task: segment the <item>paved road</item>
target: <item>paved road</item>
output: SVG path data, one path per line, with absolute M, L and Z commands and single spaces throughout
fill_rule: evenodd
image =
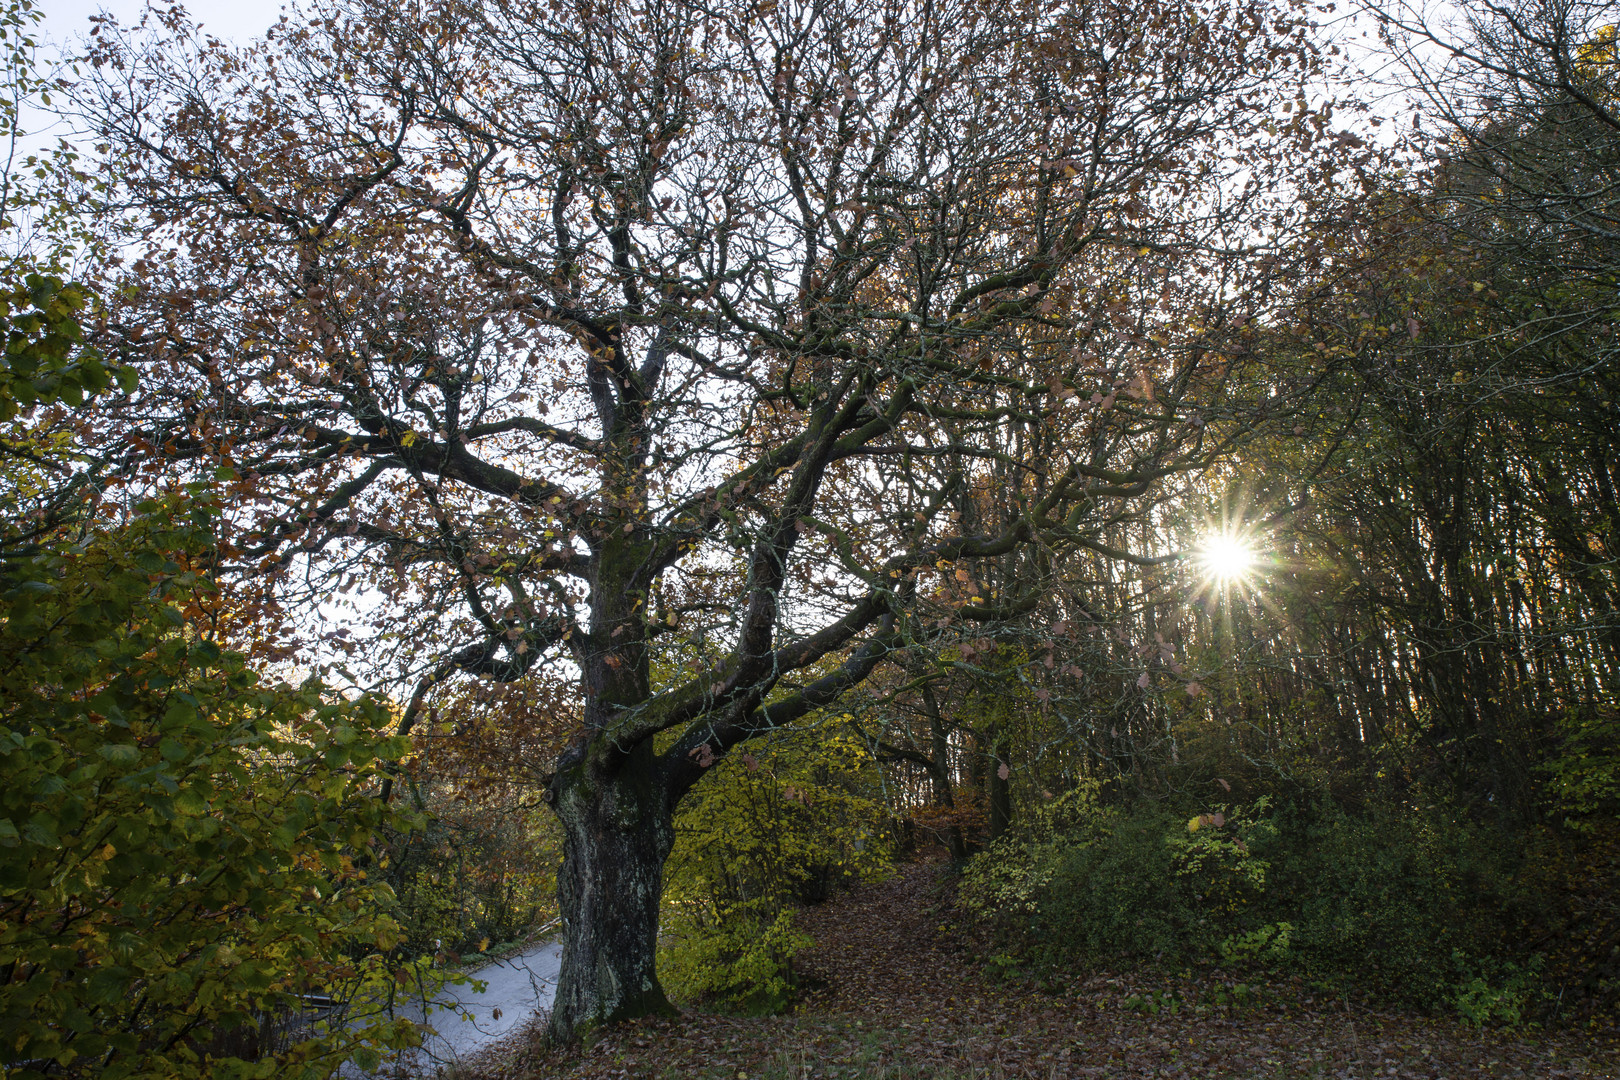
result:
M 432 1029 L 421 1048 L 385 1068 L 386 1075 L 432 1076 L 434 1072 L 486 1047 L 546 1007 L 552 1000 L 561 961 L 561 944 L 545 944 L 495 962 L 469 974 L 486 985 L 483 994 L 474 993 L 471 985 L 445 987 L 435 1002 L 425 1010 L 417 1005 L 408 1015 Z M 351 1066 L 344 1070 L 346 1076 L 365 1076 Z

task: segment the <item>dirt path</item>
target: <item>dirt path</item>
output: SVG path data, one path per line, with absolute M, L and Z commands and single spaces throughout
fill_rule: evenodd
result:
M 1086 1077 L 1298 1078 L 1448 1080 L 1465 1077 L 1620 1078 L 1620 1055 L 1573 1035 L 1481 1034 L 1456 1022 L 1382 1012 L 1311 996 L 1293 982 L 1253 985 L 1229 978 L 1168 980 L 1123 976 L 1091 976 L 1044 988 L 988 977 L 983 964 L 953 943 L 963 940 L 940 893 L 935 865 L 905 867 L 897 877 L 804 913 L 800 923 L 818 942 L 800 957 L 799 969 L 810 989 L 792 1016 L 748 1019 L 693 1012 L 677 1021 L 645 1021 L 611 1030 L 583 1054 L 564 1059 L 539 1056 L 509 1061 L 510 1075 L 577 1080 L 707 1078 L 730 1080 L 969 1080 L 1075 1080 Z

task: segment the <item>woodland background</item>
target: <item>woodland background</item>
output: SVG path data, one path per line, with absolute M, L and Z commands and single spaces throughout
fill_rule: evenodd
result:
M 1238 253 L 1230 291 L 1267 297 L 1266 315 L 1219 325 L 1219 349 L 1267 363 L 1231 371 L 1226 408 L 1192 417 L 1219 436 L 1130 474 L 1085 543 L 1053 558 L 1016 550 L 943 559 L 915 574 L 916 631 L 855 689 L 728 753 L 693 757 L 706 773 L 678 809 L 663 885 L 658 975 L 677 1004 L 730 1014 L 779 1014 L 816 994 L 800 963 L 819 904 L 941 852 L 958 889 L 950 927 L 991 978 L 1035 988 L 1105 971 L 1270 980 L 1484 1028 L 1600 1030 L 1620 1011 L 1620 528 L 1615 288 L 1620 284 L 1620 124 L 1615 14 L 1607 5 L 1517 0 L 1445 30 L 1404 9 L 1363 16 L 1387 60 L 1383 82 L 1345 81 L 1324 9 L 1287 8 L 1288 40 L 1314 63 L 1251 131 L 1275 139 L 1302 216 Z M 340 535 L 331 507 L 353 474 L 321 473 L 305 503 L 260 498 L 286 471 L 220 454 L 187 340 L 151 313 L 237 302 L 205 275 L 189 280 L 162 221 L 185 221 L 181 198 L 114 138 L 123 38 L 101 23 L 81 65 L 46 70 L 30 37 L 40 16 L 30 0 L 9 0 L 3 42 L 12 147 L 30 109 L 60 108 L 82 127 L 57 149 L 14 153 L 3 190 L 5 348 L 0 377 L 0 1049 L 8 1076 L 327 1076 L 345 1059 L 370 1067 L 415 1036 L 381 1006 L 555 923 L 562 830 L 545 797 L 553 766 L 581 724 L 575 669 L 516 660 L 551 643 L 540 623 L 499 622 L 507 667 L 455 637 L 460 543 L 421 475 L 380 495 L 386 515 Z M 1030 511 L 1026 477 L 1072 450 L 1081 428 L 1031 421 L 965 461 L 942 452 L 933 515 L 963 535 L 1000 536 Z M 651 681 L 671 684 L 715 654 L 740 595 L 719 559 L 657 610 Z M 1146 415 L 1186 390 L 1124 366 L 1093 386 L 1046 356 L 1028 377 L 1049 408 Z M 1128 250 L 1107 303 L 1148 349 L 1174 333 L 1129 306 L 1152 292 L 1176 318 L 1169 240 Z M 173 78 L 226 76 L 245 64 L 171 12 L 151 19 Z M 853 535 L 894 496 L 855 470 L 834 480 Z M 295 46 L 376 14 L 339 2 L 285 31 Z M 830 559 L 803 572 L 830 605 L 854 579 Z M 1203 554 L 1217 537 L 1251 549 L 1252 566 L 1226 574 Z M 260 438 L 314 447 L 294 415 Z M 337 183 L 288 144 L 286 168 Z M 354 1003 L 343 1024 L 322 1023 L 327 999 Z

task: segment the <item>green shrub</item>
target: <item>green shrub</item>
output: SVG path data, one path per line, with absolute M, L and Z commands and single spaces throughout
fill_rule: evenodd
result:
M 1178 962 L 1210 955 L 1265 887 L 1267 864 L 1258 852 L 1272 839 L 1263 801 L 1251 808 L 1219 808 L 1187 820 L 1162 808 L 1139 807 L 1130 813 L 1100 808 L 1089 792 L 1070 793 L 1041 810 L 1027 829 L 994 845 L 967 866 L 959 895 L 966 910 L 1042 945 L 1052 955 L 1099 960 L 1128 956 Z
M 1219 943 L 1217 950 L 1222 960 L 1229 965 L 1239 965 L 1258 961 L 1275 963 L 1289 959 L 1294 928 L 1291 923 L 1284 921 L 1277 923 L 1267 923 L 1253 930 L 1229 935 Z
M 1060 828 L 1043 819 L 981 854 L 964 872 L 959 896 L 965 909 L 997 927 L 1027 952 L 1059 962 L 1107 963 L 1123 958 L 1180 966 L 1190 963 L 1286 968 L 1330 985 L 1370 992 L 1384 1000 L 1459 1012 L 1474 1022 L 1519 1023 L 1540 999 L 1538 958 L 1519 954 L 1542 898 L 1525 886 L 1515 836 L 1467 823 L 1445 809 L 1371 805 L 1354 814 L 1328 801 L 1273 812 L 1264 796 L 1248 807 L 1219 808 L 1188 820 L 1152 804 L 1112 810 L 1072 799 L 1059 810 Z
M 1560 747 L 1541 768 L 1548 781 L 1554 810 L 1559 813 L 1565 826 L 1578 832 L 1594 833 L 1601 823 L 1611 823 L 1620 817 L 1620 708 L 1606 707 L 1570 710 L 1557 720 Z
M 1263 802 L 1252 809 L 1222 809 L 1187 820 L 1160 810 L 1142 810 L 1117 818 L 1097 842 L 1069 847 L 1056 864 L 1045 909 L 1054 939 L 1076 954 L 1098 958 L 1123 955 L 1155 958 L 1171 964 L 1209 957 L 1218 941 L 1244 926 L 1249 907 L 1264 891 L 1268 866 L 1259 853 L 1270 839 L 1269 825 L 1256 817 L 1266 809 Z
M 373 1002 L 385 1000 L 401 972 L 386 957 L 398 934 L 389 888 L 368 875 L 378 835 L 417 823 L 376 799 L 377 774 L 406 751 L 380 701 L 346 699 L 311 681 L 297 687 L 267 683 L 202 630 L 220 614 L 218 592 L 205 571 L 218 508 L 204 487 L 144 503 L 128 518 L 100 514 L 93 471 L 77 441 L 83 432 L 50 403 L 77 408 L 89 397 L 134 385 L 130 368 L 109 369 L 84 343 L 76 315 L 88 303 L 82 289 L 30 274 L 0 292 L 0 677 L 0 1063 L 7 1077 L 322 1077 L 348 1059 L 367 1066 L 417 1037 L 409 1021 L 352 1014 L 328 1023 L 299 1018 L 310 994 Z
M 964 866 L 958 892 L 958 901 L 970 914 L 982 920 L 1008 926 L 1039 916 L 1061 850 L 1091 845 L 1106 834 L 1114 815 L 1098 807 L 1096 785 L 1082 785 L 1032 809 L 1016 829 L 996 840 Z
M 1452 1001 L 1455 986 L 1465 975 L 1453 958 L 1459 954 L 1505 959 L 1513 953 L 1512 926 L 1522 917 L 1525 899 L 1515 884 L 1511 836 L 1468 824 L 1442 809 L 1374 805 L 1353 816 L 1330 802 L 1289 813 L 1283 829 L 1287 842 L 1277 859 L 1275 907 L 1287 910 L 1297 928 L 1293 942 L 1301 965 L 1314 977 L 1353 984 L 1387 998 L 1438 1008 Z
M 1542 962 L 1540 956 L 1532 956 L 1525 966 L 1514 963 L 1491 963 L 1489 973 L 1469 975 L 1454 986 L 1453 1004 L 1460 1016 L 1477 1027 L 1497 1024 L 1514 1027 L 1527 1017 L 1534 1002 L 1539 1002 L 1547 997 L 1541 978 Z M 1456 949 L 1453 954 L 1453 965 L 1459 971 L 1466 973 L 1475 968 L 1466 953 Z
M 187 564 L 208 543 L 208 505 L 178 497 L 145 505 L 125 527 L 0 565 L 0 871 L 0 1056 L 8 1076 L 325 1077 L 350 1056 L 364 1063 L 415 1038 L 410 1023 L 381 1017 L 353 1026 L 313 1026 L 266 1046 L 267 1029 L 301 1009 L 305 994 L 380 998 L 395 975 L 384 954 L 397 935 L 389 890 L 365 872 L 379 829 L 411 824 L 374 797 L 378 770 L 406 750 L 381 703 L 331 694 L 313 682 L 297 687 L 262 683 L 241 659 L 186 626 L 213 596 L 207 580 Z
M 875 796 L 876 763 L 862 741 L 834 727 L 794 729 L 763 745 L 732 753 L 715 765 L 680 808 L 676 818 L 676 844 L 665 870 L 665 903 L 659 961 L 660 980 L 676 998 L 703 999 L 752 1012 L 778 1011 L 791 999 L 793 954 L 811 942 L 791 925 L 794 905 L 821 901 L 835 888 L 880 877 L 891 864 L 880 826 L 885 811 Z

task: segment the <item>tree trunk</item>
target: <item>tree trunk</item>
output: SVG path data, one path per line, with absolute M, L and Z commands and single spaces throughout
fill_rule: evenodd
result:
M 1011 823 L 1012 813 L 1010 785 L 1009 739 L 998 728 L 992 730 L 990 742 L 991 750 L 990 770 L 987 778 L 989 810 L 989 833 L 991 841 L 997 839 L 1006 832 Z
M 930 772 L 933 781 L 935 802 L 953 813 L 946 837 L 948 849 L 952 859 L 960 863 L 968 857 L 965 837 L 959 821 L 954 818 L 955 802 L 949 766 L 948 732 L 931 687 L 924 683 L 922 694 L 930 725 L 932 768 Z
M 626 755 L 611 754 L 611 764 L 600 761 L 605 754 L 587 752 L 553 779 L 552 804 L 564 828 L 564 863 L 559 871 L 558 892 L 564 918 L 562 965 L 548 1034 L 554 1042 L 569 1043 L 597 1025 L 651 1013 L 675 1014 L 658 981 L 655 967 L 662 870 L 673 843 L 672 814 L 649 742 Z

